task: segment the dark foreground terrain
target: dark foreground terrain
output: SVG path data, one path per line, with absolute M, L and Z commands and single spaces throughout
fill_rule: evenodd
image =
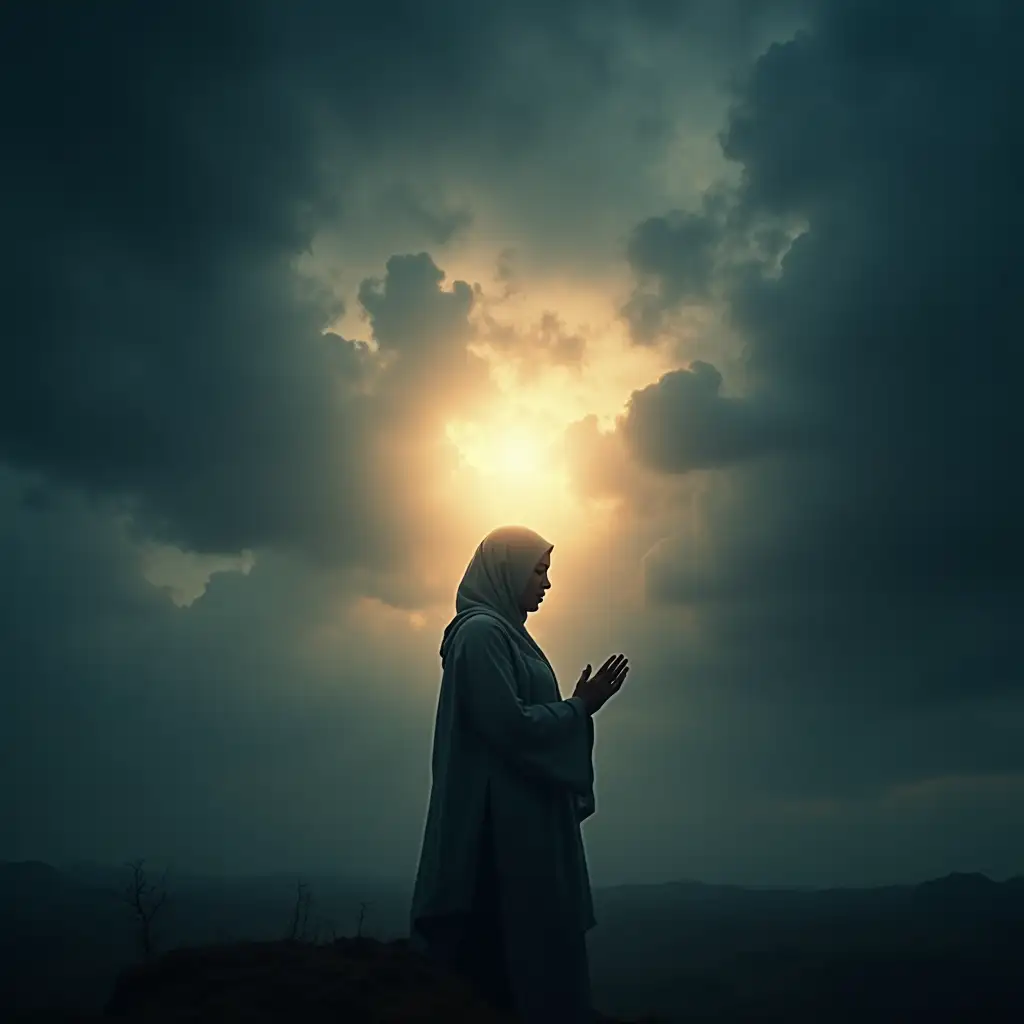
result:
M 382 943 L 373 939 L 341 939 L 322 945 L 294 942 L 246 943 L 173 951 L 153 963 L 132 969 L 121 976 L 107 1007 L 107 1017 L 127 1021 L 244 1020 L 254 1022 L 294 1021 L 369 1022 L 376 1024 L 423 1024 L 446 1021 L 456 1024 L 497 1024 L 504 1019 L 492 1012 L 461 983 L 444 975 L 409 950 L 404 940 Z
M 212 1024 L 241 1021 L 257 1024 L 293 1021 L 356 1024 L 512 1024 L 511 1019 L 489 1009 L 470 989 L 412 952 L 404 939 L 383 942 L 370 938 L 343 938 L 320 944 L 305 941 L 245 942 L 173 950 L 122 971 L 103 1010 L 92 1013 L 69 1010 L 29 1011 L 16 1016 L 20 1021 L 53 1022 L 119 1021 L 138 1024 Z M 605 1024 L 627 1024 L 606 1017 Z
M 29 1020 L 233 1021 L 459 1022 L 496 1020 L 456 980 L 441 976 L 414 954 L 402 938 L 409 893 L 398 886 L 331 879 L 310 880 L 306 903 L 297 916 L 295 879 L 169 878 L 167 903 L 154 921 L 156 956 L 140 963 L 137 927 L 120 895 L 125 875 L 112 868 L 60 871 L 43 864 L 0 864 L 0 1018 Z M 604 889 L 594 893 L 599 926 L 589 935 L 595 999 L 603 1011 L 625 1020 L 649 1013 L 667 1021 L 904 1022 L 1024 1021 L 1024 878 L 997 883 L 979 875 L 953 875 L 917 886 L 813 891 L 764 891 L 689 883 Z M 362 938 L 336 937 L 359 930 Z

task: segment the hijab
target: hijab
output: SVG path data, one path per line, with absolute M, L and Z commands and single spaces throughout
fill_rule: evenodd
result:
M 550 665 L 544 653 L 525 627 L 526 613 L 520 608 L 520 601 L 531 576 L 541 558 L 553 549 L 553 545 L 533 531 L 521 526 L 504 526 L 491 531 L 478 546 L 466 569 L 456 594 L 456 614 L 445 629 L 440 650 L 443 666 L 446 653 L 455 634 L 468 619 L 483 613 L 497 618 L 517 642 Z

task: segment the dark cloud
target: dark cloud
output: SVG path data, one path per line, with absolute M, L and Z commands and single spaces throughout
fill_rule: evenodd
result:
M 665 312 L 677 309 L 687 301 L 707 301 L 710 297 L 721 230 L 712 218 L 703 213 L 697 214 L 675 211 L 668 215 L 649 218 L 635 228 L 628 242 L 627 256 L 630 267 L 641 284 L 621 311 L 630 326 L 631 336 L 635 343 L 648 344 L 656 341 L 663 329 Z
M 179 5 L 171 16 L 112 5 L 99 12 L 63 12 L 53 32 L 26 9 L 6 37 L 5 89 L 12 160 L 5 165 L 7 195 L 5 276 L 11 297 L 4 339 L 6 371 L 0 380 L 0 454 L 11 462 L 121 498 L 141 529 L 200 551 L 228 551 L 271 545 L 304 549 L 334 560 L 386 560 L 395 546 L 365 480 L 381 474 L 372 454 L 375 426 L 384 414 L 370 402 L 370 392 L 395 391 L 405 369 L 382 375 L 378 357 L 361 344 L 322 331 L 342 310 L 331 293 L 297 271 L 295 262 L 338 196 L 321 163 L 307 81 L 277 77 L 291 58 L 289 28 L 273 35 L 263 8 Z M 424 256 L 395 259 L 379 294 L 364 289 L 382 352 L 400 345 L 405 362 L 420 365 L 417 351 L 429 346 L 433 360 L 457 361 L 468 335 L 469 286 L 442 293 L 436 267 L 411 280 Z M 48 61 L 61 66 L 61 76 L 41 76 Z
M 479 17 L 425 18 L 416 4 L 386 12 L 340 11 L 334 4 L 181 4 L 167 12 L 114 3 L 96 12 L 43 3 L 4 16 L 2 90 L 7 152 L 3 175 L 6 295 L 3 373 L 0 377 L 0 458 L 119 496 L 147 529 L 187 546 L 209 551 L 278 544 L 314 548 L 336 559 L 381 550 L 390 542 L 376 527 L 371 497 L 352 498 L 368 457 L 366 402 L 346 402 L 359 366 L 372 361 L 321 331 L 342 312 L 337 298 L 296 271 L 298 258 L 343 202 L 357 160 L 334 159 L 343 142 L 366 158 L 383 126 L 389 139 L 414 126 L 443 138 L 447 101 L 473 101 L 469 82 L 484 71 Z M 415 262 L 396 261 L 381 294 L 363 290 L 384 347 L 400 344 L 406 364 L 464 345 L 470 290 L 462 284 L 447 298 Z M 441 214 L 430 230 L 446 236 L 465 219 Z M 340 56 L 341 38 L 359 41 Z
M 1024 213 L 1018 182 L 1024 174 L 1024 153 L 1009 125 L 1024 99 L 1024 78 L 1011 41 L 1023 15 L 1015 3 L 945 3 L 923 11 L 916 3 L 820 4 L 808 30 L 766 51 L 739 93 L 723 140 L 724 151 L 742 170 L 742 181 L 720 242 L 731 255 L 717 282 L 748 347 L 735 409 L 777 409 L 816 440 L 816 447 L 770 463 L 733 469 L 713 487 L 693 536 L 652 554 L 649 564 L 652 597 L 689 604 L 702 618 L 704 636 L 733 681 L 785 691 L 826 688 L 835 696 L 860 690 L 876 702 L 939 702 L 1020 692 L 1024 663 L 1011 624 L 1024 605 L 1024 565 L 1019 538 L 1024 492 L 1015 476 L 1024 430 L 1016 389 L 1024 369 L 1012 281 Z M 693 450 L 742 451 L 712 370 L 705 368 L 701 406 L 693 378 L 678 374 L 634 398 L 633 420 L 662 469 L 679 472 L 699 464 Z M 739 233 L 779 239 L 795 224 L 801 229 L 779 263 L 740 253 Z M 667 248 L 646 269 L 670 276 L 693 255 Z M 741 436 L 749 444 L 767 443 L 771 432 L 751 430 Z
M 388 261 L 386 278 L 366 280 L 360 287 L 359 300 L 369 319 L 375 339 L 383 350 L 395 350 L 418 361 L 434 355 L 438 349 L 459 344 L 464 347 L 471 335 L 468 317 L 473 305 L 473 291 L 466 282 L 456 281 L 450 293 L 440 290 L 445 275 L 425 252 L 417 255 L 394 256 Z
M 808 430 L 787 422 L 786 417 L 747 399 L 722 395 L 722 375 L 713 365 L 696 360 L 686 369 L 672 371 L 662 376 L 658 382 L 632 394 L 619 424 L 619 429 L 635 457 L 649 467 L 671 474 L 724 466 L 799 446 L 807 438 Z
M 728 298 L 730 288 L 752 276 L 778 272 L 780 260 L 792 242 L 795 224 L 803 223 L 792 216 L 769 218 L 739 201 L 737 187 L 721 181 L 704 192 L 697 212 L 674 210 L 665 215 L 647 218 L 632 230 L 626 248 L 627 262 L 637 283 L 620 311 L 629 328 L 632 343 L 647 347 L 686 333 L 687 314 L 706 314 Z
M 240 23 L 230 8 L 182 6 L 163 14 L 115 4 L 94 12 L 41 5 L 22 8 L 4 33 L 3 105 L 13 160 L 5 164 L 4 191 L 18 200 L 6 206 L 4 275 L 12 295 L 4 341 L 7 370 L 0 385 L 0 453 L 17 463 L 125 495 L 158 530 L 201 548 L 234 549 L 301 531 L 286 495 L 306 492 L 336 453 L 322 430 L 335 419 L 328 349 L 319 332 L 340 310 L 327 295 L 303 292 L 288 261 L 305 244 L 320 195 L 305 119 L 262 72 L 266 43 L 256 18 Z
M 396 539 L 381 530 L 372 490 L 363 486 L 368 474 L 379 475 L 374 446 L 388 415 L 419 384 L 425 388 L 448 371 L 451 397 L 470 382 L 449 372 L 457 365 L 478 368 L 472 381 L 482 389 L 487 381 L 484 366 L 465 352 L 471 291 L 463 282 L 447 293 L 438 287 L 444 275 L 423 257 L 396 257 L 382 283 L 368 282 L 362 292 L 379 352 L 320 330 L 284 275 L 235 266 L 207 294 L 160 284 L 169 304 L 149 323 L 128 318 L 115 301 L 62 337 L 67 352 L 50 354 L 47 372 L 29 355 L 18 353 L 3 427 L 10 459 L 121 497 L 141 529 L 197 550 L 224 551 L 271 545 L 300 548 L 327 558 L 379 557 Z M 131 268 L 120 275 L 119 299 L 132 305 L 153 286 Z M 52 372 L 60 363 L 73 363 L 76 373 Z M 387 366 L 381 355 L 399 356 Z

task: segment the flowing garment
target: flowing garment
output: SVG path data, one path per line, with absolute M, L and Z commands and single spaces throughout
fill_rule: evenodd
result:
M 431 793 L 411 912 L 411 939 L 418 948 L 468 978 L 497 1006 L 512 1010 L 527 1024 L 589 1024 L 593 1020 L 585 935 L 595 922 L 580 822 L 593 812 L 593 724 L 578 697 L 563 701 L 547 658 L 526 631 L 517 604 L 537 561 L 552 547 L 536 535 L 516 528 L 491 534 L 478 549 L 459 588 L 455 617 L 447 628 L 441 650 L 443 673 L 435 725 Z

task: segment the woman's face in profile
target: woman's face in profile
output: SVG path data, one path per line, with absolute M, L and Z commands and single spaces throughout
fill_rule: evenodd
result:
M 550 552 L 547 552 L 540 560 L 535 567 L 527 583 L 521 598 L 521 607 L 524 612 L 529 613 L 537 611 L 544 597 L 544 593 L 551 587 L 548 572 L 551 562 Z

